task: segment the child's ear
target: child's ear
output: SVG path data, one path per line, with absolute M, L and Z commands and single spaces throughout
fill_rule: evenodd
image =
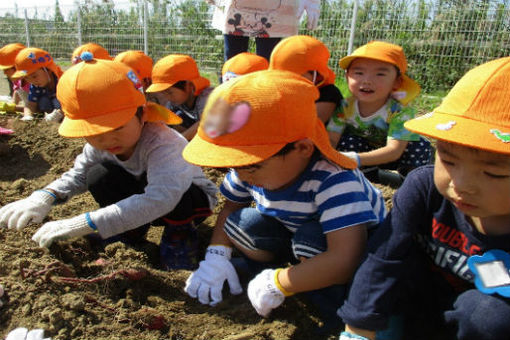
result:
M 146 104 L 144 104 L 143 108 L 143 112 L 140 118 L 140 121 L 143 125 L 143 123 L 147 122 L 148 117 L 148 113 L 147 111 L 148 109 Z
M 188 93 L 193 94 L 195 93 L 195 85 L 190 81 L 186 81 L 186 89 Z
M 295 148 L 299 153 L 299 154 L 305 158 L 311 157 L 313 154 L 315 150 L 315 145 L 310 139 L 306 138 L 294 142 L 294 146 Z
M 395 80 L 393 87 L 393 91 L 395 91 L 401 87 L 403 80 L 403 78 L 400 74 Z

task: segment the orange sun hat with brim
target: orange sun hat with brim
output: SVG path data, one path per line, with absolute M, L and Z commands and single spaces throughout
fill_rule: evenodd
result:
M 152 70 L 153 66 L 153 62 L 152 58 L 145 54 L 144 52 L 135 50 L 130 50 L 119 53 L 114 59 L 116 61 L 121 62 L 127 65 L 133 69 L 137 73 L 138 77 L 142 80 L 146 78 L 151 78 Z
M 15 67 L 15 59 L 18 53 L 25 48 L 27 47 L 20 43 L 11 43 L 13 44 L 8 44 L 0 48 L 0 70 L 9 69 Z
M 81 56 L 83 52 L 88 52 L 92 53 L 93 57 L 96 59 L 112 60 L 113 59 L 105 48 L 100 45 L 96 43 L 87 43 L 75 48 L 72 54 L 71 59 L 72 64 L 76 64 L 82 61 Z
M 335 74 L 328 66 L 328 61 L 330 57 L 330 52 L 324 43 L 310 36 L 302 35 L 297 35 L 283 39 L 276 45 L 271 54 L 269 66 L 269 69 L 284 70 L 290 71 L 302 75 L 309 71 L 316 71 L 321 74 L 324 79 L 322 85 L 334 84 L 335 80 Z
M 269 64 L 265 58 L 249 52 L 243 52 L 238 54 L 227 60 L 224 64 L 222 68 L 222 78 L 223 82 L 225 82 L 236 77 L 257 71 L 264 70 L 268 68 Z
M 430 113 L 408 121 L 404 125 L 408 130 L 440 140 L 478 149 L 510 155 L 510 57 L 505 57 L 488 62 L 472 69 L 463 76 L 450 91 L 439 106 Z
M 183 157 L 192 164 L 210 167 L 238 167 L 258 163 L 274 155 L 287 144 L 305 138 L 310 139 L 325 157 L 344 168 L 353 169 L 357 167 L 356 162 L 338 152 L 331 146 L 326 129 L 316 114 L 315 101 L 319 96 L 318 88 L 298 74 L 286 71 L 274 70 L 264 70 L 245 75 L 222 84 L 214 89 L 210 95 L 204 110 L 197 133 L 183 151 Z
M 152 103 L 146 104 L 145 96 L 141 91 L 141 83 L 133 70 L 126 65 L 118 62 L 98 59 L 93 59 L 89 53 L 85 51 L 82 55 L 84 61 L 69 68 L 61 78 L 57 85 L 57 96 L 65 116 L 59 127 L 59 133 L 65 137 L 88 137 L 108 132 L 124 125 L 132 119 L 136 112 L 138 107 L 143 106 L 149 121 L 162 121 L 168 124 L 179 124 L 183 121 L 172 112 L 162 106 Z
M 164 91 L 177 83 L 181 81 L 189 81 L 193 83 L 195 87 L 195 95 L 200 94 L 202 90 L 210 86 L 210 81 L 199 74 L 198 68 L 194 59 L 187 55 L 179 54 L 174 54 L 164 57 L 155 63 L 152 72 L 152 83 L 146 90 L 147 93 Z
M 416 98 L 420 92 L 421 89 L 418 83 L 406 75 L 407 67 L 407 61 L 402 47 L 394 44 L 382 41 L 371 41 L 353 51 L 351 55 L 345 57 L 339 60 L 339 64 L 342 69 L 347 70 L 354 59 L 359 58 L 364 58 L 386 62 L 395 65 L 400 71 L 402 79 L 402 83 L 399 89 L 394 92 L 394 97 L 404 105 L 406 105 Z
M 15 59 L 15 64 L 16 72 L 10 77 L 15 78 L 21 78 L 31 74 L 37 70 L 44 67 L 50 70 L 59 78 L 63 73 L 60 67 L 56 64 L 51 56 L 47 51 L 37 48 L 25 48 L 20 51 L 17 55 Z

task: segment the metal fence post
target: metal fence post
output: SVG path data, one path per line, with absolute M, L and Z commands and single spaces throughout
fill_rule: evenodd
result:
M 26 46 L 29 47 L 30 47 L 30 43 L 29 26 L 28 17 L 27 13 L 27 9 L 24 9 L 25 25 L 26 42 Z
M 144 35 L 144 52 L 147 56 L 148 54 L 148 5 L 146 0 L 143 0 L 143 15 Z
M 353 48 L 353 44 L 355 32 L 356 24 L 357 20 L 358 4 L 358 0 L 354 0 L 354 4 L 351 23 L 349 40 L 348 45 L 348 54 L 349 56 L 352 52 Z
M 78 39 L 78 45 L 81 46 L 82 44 L 82 39 L 81 20 L 81 9 L 78 1 L 76 1 L 75 4 L 77 8 L 77 21 Z

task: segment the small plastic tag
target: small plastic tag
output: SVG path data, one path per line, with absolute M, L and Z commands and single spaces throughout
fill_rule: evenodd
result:
M 510 297 L 510 254 L 504 251 L 497 249 L 493 249 L 486 252 L 482 255 L 473 255 L 468 260 L 468 266 L 474 275 L 475 277 L 475 285 L 478 290 L 485 294 L 493 294 L 495 293 L 505 297 Z

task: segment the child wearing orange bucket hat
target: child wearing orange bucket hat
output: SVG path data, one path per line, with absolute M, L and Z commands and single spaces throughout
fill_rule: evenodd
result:
M 257 275 L 248 285 L 248 296 L 257 313 L 265 317 L 283 302 L 286 296 L 304 292 L 322 294 L 322 301 L 329 301 L 328 305 L 321 305 L 326 317 L 338 325 L 337 310 L 346 292 L 345 288 L 357 266 L 364 248 L 367 229 L 379 223 L 386 213 L 380 192 L 367 181 L 351 159 L 339 153 L 330 145 L 324 125 L 318 118 L 315 109 L 315 101 L 319 95 L 316 87 L 300 75 L 287 71 L 265 70 L 248 74 L 218 86 L 209 97 L 197 134 L 184 150 L 183 155 L 186 160 L 197 165 L 232 169 L 226 176 L 220 190 L 226 199 L 225 205 L 219 214 L 209 247 L 198 269 L 188 279 L 184 290 L 204 304 L 215 305 L 222 300 L 221 290 L 225 279 L 229 282 L 231 293 L 238 294 L 242 291 L 237 274 L 230 259 L 234 247 L 241 252 Z
M 28 95 L 30 84 L 23 79 L 13 79 L 12 76 L 16 71 L 15 66 L 15 59 L 17 55 L 22 49 L 26 48 L 22 43 L 14 43 L 8 44 L 0 48 L 0 68 L 4 73 L 7 78 L 9 85 L 10 95 L 13 99 L 6 102 L 0 102 L 0 110 L 13 112 L 16 111 L 24 111 L 24 106 L 18 106 L 22 100 L 24 105 L 28 100 Z
M 134 70 L 140 80 L 141 80 L 144 92 L 151 85 L 152 81 L 152 74 L 153 62 L 152 58 L 145 54 L 144 52 L 135 50 L 130 50 L 119 53 L 114 59 L 114 60 L 125 64 Z
M 368 256 L 357 272 L 347 300 L 338 312 L 348 327 L 340 339 L 374 339 L 375 332 L 385 327 L 390 315 L 398 313 L 403 316 L 404 331 L 402 339 L 457 339 L 504 340 L 510 333 L 510 199 L 510 99 L 510 58 L 506 57 L 488 62 L 472 69 L 462 77 L 433 112 L 406 122 L 406 129 L 438 140 L 435 164 L 421 167 L 410 173 L 395 196 L 391 213 L 370 239 Z
M 87 43 L 77 47 L 73 52 L 71 57 L 71 61 L 73 65 L 78 63 L 82 61 L 81 56 L 84 52 L 90 52 L 94 58 L 99 59 L 110 60 L 114 59 L 110 55 L 108 51 L 102 46 L 96 43 Z
M 236 55 L 225 62 L 222 68 L 222 82 L 225 82 L 229 80 L 237 77 L 243 75 L 253 72 L 267 69 L 269 65 L 268 61 L 265 58 L 249 52 L 243 52 Z
M 16 55 L 15 62 L 16 71 L 11 77 L 15 79 L 22 78 L 30 84 L 28 96 L 28 101 L 25 106 L 22 120 L 33 120 L 34 114 L 40 112 L 45 113 L 45 120 L 59 122 L 63 117 L 60 104 L 56 96 L 56 89 L 58 81 L 63 72 L 60 67 L 56 64 L 51 56 L 47 51 L 37 48 L 24 48 Z
M 299 74 L 307 78 L 318 87 L 320 95 L 316 102 L 317 113 L 322 121 L 327 124 L 332 115 L 340 105 L 343 98 L 340 91 L 335 85 L 335 73 L 328 66 L 330 54 L 328 49 L 324 43 L 310 36 L 300 35 L 284 38 L 280 43 L 277 44 L 271 55 L 269 69 L 287 70 Z
M 409 103 L 419 94 L 420 88 L 418 84 L 406 75 L 407 63 L 403 48 L 397 45 L 381 41 L 372 41 L 355 50 L 350 56 L 345 57 L 340 60 L 340 66 L 344 69 L 349 89 L 352 95 L 343 102 L 340 112 L 333 116 L 327 127 L 329 132 L 332 145 L 358 161 L 359 165 L 370 180 L 379 182 L 379 168 L 397 170 L 401 176 L 405 176 L 411 169 L 429 163 L 431 154 L 429 141 L 404 128 L 404 122 L 416 116 L 416 110 L 410 107 Z
M 152 71 L 152 84 L 146 90 L 147 93 L 156 93 L 161 102 L 166 102 L 166 106 L 178 115 L 183 120 L 182 124 L 173 127 L 182 134 L 187 140 L 191 140 L 197 131 L 199 121 L 208 97 L 212 90 L 209 80 L 201 76 L 195 61 L 191 56 L 180 54 L 173 54 L 165 57 L 156 62 Z
M 88 190 L 101 208 L 68 219 L 46 222 L 32 237 L 42 247 L 47 247 L 56 240 L 93 234 L 90 238 L 102 244 L 120 241 L 130 244 L 142 242 L 151 224 L 165 227 L 160 246 L 162 267 L 192 269 L 197 262 L 195 257 L 197 237 L 194 225 L 210 214 L 215 201 L 216 186 L 204 176 L 201 169 L 184 161 L 180 153 L 188 142 L 179 134 L 164 124 L 179 124 L 181 119 L 165 108 L 154 103 L 146 103 L 145 97 L 138 87 L 139 81 L 135 73 L 124 64 L 113 61 L 93 59 L 90 53 L 86 52 L 81 55 L 83 62 L 69 68 L 61 78 L 57 91 L 65 116 L 59 127 L 61 136 L 74 138 L 83 137 L 87 142 L 81 154 L 77 156 L 73 168 L 41 190 L 37 190 L 28 198 L 8 204 L 0 209 L 0 226 L 20 229 L 31 222 L 40 223 L 55 203 L 63 203 L 73 196 Z

